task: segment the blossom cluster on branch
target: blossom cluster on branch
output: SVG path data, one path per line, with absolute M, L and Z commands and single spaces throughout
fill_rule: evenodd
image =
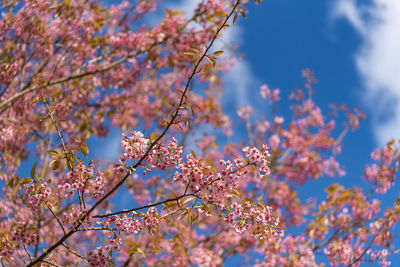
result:
M 352 110 L 344 106 L 331 108 L 339 117 L 325 115 L 312 98 L 312 84 L 316 82 L 311 70 L 304 70 L 305 86 L 290 93 L 292 116 L 288 118 L 279 113 L 280 100 L 285 96 L 279 89 L 261 85 L 259 89 L 260 97 L 274 110 L 261 117 L 252 106 L 239 107 L 236 114 L 224 114 L 220 98 L 224 85 L 220 75 L 231 68 L 237 58 L 235 44 L 222 42 L 215 44 L 240 17 L 246 17 L 248 1 L 202 0 L 190 16 L 178 10 L 162 9 L 163 1 L 147 0 L 125 1 L 110 6 L 95 0 L 27 0 L 2 2 L 0 26 L 0 261 L 2 266 L 190 266 L 221 266 L 230 257 L 241 255 L 257 266 L 319 266 L 317 255 L 324 255 L 324 261 L 334 265 L 358 266 L 363 263 L 390 265 L 390 257 L 399 252 L 394 245 L 394 230 L 400 214 L 400 199 L 393 200 L 393 206 L 384 206 L 381 200 L 395 185 L 399 161 L 399 150 L 394 140 L 371 154 L 372 163 L 368 164 L 361 175 L 371 186 L 346 188 L 335 181 L 325 189 L 326 198 L 322 200 L 306 200 L 298 195 L 309 180 L 346 175 L 335 156 L 341 152 L 342 141 L 346 133 L 357 128 L 364 116 L 358 109 Z M 121 152 L 116 162 L 94 156 L 89 142 L 93 136 L 106 137 L 112 126 L 122 131 Z M 147 25 L 154 14 L 162 14 L 161 22 Z M 343 129 L 336 130 L 336 120 L 345 121 Z M 248 134 L 244 140 L 235 142 L 242 134 Z M 27 158 L 35 158 L 33 165 Z

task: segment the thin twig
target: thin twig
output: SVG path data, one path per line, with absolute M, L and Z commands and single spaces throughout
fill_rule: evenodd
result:
M 44 260 L 42 261 L 53 266 L 58 267 L 62 267 L 62 266 L 55 263 L 51 262 L 47 260 Z
M 354 260 L 349 264 L 346 266 L 350 267 L 356 263 L 361 260 L 361 259 L 369 249 L 371 247 L 377 236 L 383 228 L 384 224 L 382 223 L 381 227 L 379 229 L 374 235 L 372 239 L 368 245 L 361 254 L 361 255 Z
M 185 194 L 174 198 L 168 199 L 160 202 L 154 203 L 140 207 L 134 208 L 129 210 L 125 210 L 101 215 L 96 215 L 92 217 L 94 218 L 102 218 L 109 217 L 115 215 L 127 213 L 153 207 L 175 201 L 179 201 L 179 199 L 189 196 L 198 196 L 194 194 Z
M 30 254 L 25 245 L 24 243 L 23 247 L 29 258 L 31 263 L 32 263 L 32 258 Z
M 315 245 L 313 246 L 312 251 L 315 251 L 329 243 L 334 239 L 343 233 L 347 231 L 351 228 L 361 223 L 359 222 L 361 221 L 356 221 L 346 227 L 340 230 L 338 229 L 331 237 L 317 245 Z
M 34 252 L 34 257 L 36 257 L 38 252 L 38 248 L 40 240 L 40 232 L 41 216 L 41 211 L 39 207 L 38 213 L 37 224 L 37 228 L 36 232 L 37 230 L 36 242 Z
M 82 259 L 86 260 L 86 258 L 75 252 L 68 246 L 63 243 L 62 246 L 68 250 L 69 252 Z
M 59 138 L 62 144 L 63 150 L 66 155 L 67 163 L 70 170 L 73 171 L 73 166 L 68 156 L 69 155 L 69 151 L 67 149 L 63 139 L 63 135 L 61 133 L 59 129 L 56 121 L 52 114 L 53 112 L 50 108 L 48 104 L 47 100 L 43 99 L 43 103 L 44 103 L 49 113 L 49 116 L 57 132 Z
M 103 227 L 89 227 L 87 228 L 80 228 L 76 230 L 79 231 L 112 231 L 112 232 L 117 230 L 115 228 Z
M 61 222 L 57 216 L 47 204 L 46 202 L 46 206 L 57 221 L 63 231 L 63 232 L 65 236 L 66 232 Z

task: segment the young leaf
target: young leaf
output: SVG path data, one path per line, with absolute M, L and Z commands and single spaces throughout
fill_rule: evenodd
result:
M 85 157 L 88 157 L 89 150 L 87 146 L 83 144 L 83 145 L 80 146 L 80 151 L 81 151 L 84 156 L 85 154 Z
M 38 161 L 36 161 L 32 167 L 31 170 L 31 178 L 34 179 L 35 177 L 36 170 L 37 164 Z
M 216 63 L 215 59 L 211 56 L 210 55 L 206 55 L 206 57 L 210 62 L 213 66 L 214 68 L 216 64 Z
M 186 198 L 181 204 L 181 206 L 183 206 L 187 203 L 193 200 L 195 197 L 188 197 L 190 198 Z
M 187 50 L 181 53 L 184 55 L 194 56 L 197 55 L 197 54 Z
M 247 19 L 247 17 L 242 9 L 241 11 L 240 9 L 239 13 L 246 19 Z
M 196 210 L 196 212 L 191 216 L 190 221 L 192 225 L 198 218 L 198 210 Z
M 201 202 L 201 204 L 205 210 L 209 213 L 211 213 L 211 211 L 209 207 L 205 202 Z
M 157 133 L 153 132 L 152 132 L 150 136 L 152 141 L 156 140 L 158 136 L 157 137 Z
M 200 51 L 196 49 L 190 48 L 184 51 L 183 52 L 184 55 L 189 55 L 194 56 L 198 55 L 198 54 Z
M 188 210 L 184 210 L 184 211 L 177 219 L 177 221 L 179 221 L 183 219 L 186 215 L 190 215 L 189 214 Z
M 196 160 L 197 157 L 194 151 L 190 148 L 188 149 L 192 152 L 191 153 Z
M 225 51 L 215 51 L 213 54 L 216 56 L 222 55 L 224 52 Z
M 53 159 L 50 163 L 50 168 L 51 166 L 53 170 L 57 170 L 60 166 L 61 164 L 59 159 Z
M 59 156 L 58 152 L 54 150 L 49 150 L 47 151 L 50 155 L 55 156 L 57 156 L 55 157 Z
M 30 177 L 26 177 L 22 179 L 19 183 L 19 185 L 21 185 L 28 184 L 32 181 Z

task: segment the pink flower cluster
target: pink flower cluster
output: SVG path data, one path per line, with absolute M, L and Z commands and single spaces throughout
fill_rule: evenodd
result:
M 143 161 L 142 166 L 146 167 L 144 174 L 149 174 L 151 171 L 151 169 L 156 169 L 165 170 L 169 167 L 174 167 L 181 159 L 181 155 L 183 151 L 182 147 L 179 147 L 175 138 L 172 138 L 166 145 L 162 144 L 159 144 L 152 149 L 147 155 L 146 159 Z M 123 139 L 121 143 L 124 153 L 120 158 L 121 165 L 127 168 L 127 160 L 138 160 L 144 156 L 148 148 L 150 140 L 145 138 L 141 132 L 135 131 L 131 133 L 129 138 L 123 134 Z M 121 171 L 121 166 L 115 166 L 117 172 Z
M 270 165 L 268 159 L 270 156 L 269 147 L 265 144 L 263 144 L 263 152 L 256 148 L 245 147 L 243 150 L 246 154 L 246 158 L 253 164 L 255 164 L 258 168 L 258 177 L 260 178 L 265 175 L 269 175 L 270 173 Z
M 333 240 L 333 241 L 329 243 L 327 248 L 324 249 L 324 253 L 328 256 L 329 261 L 332 266 L 337 266 L 342 263 L 343 264 L 347 264 L 351 262 L 355 259 L 359 257 L 363 251 L 364 250 L 362 246 L 356 246 L 349 241 L 350 240 L 345 240 L 342 242 L 335 240 Z M 354 266 L 358 266 L 361 262 L 357 262 Z
M 367 165 L 364 170 L 364 177 L 367 181 L 374 182 L 376 185 L 375 193 L 382 194 L 386 193 L 395 183 L 396 174 L 400 159 L 399 158 L 398 153 L 393 147 L 393 143 L 389 143 L 381 150 L 376 150 L 371 153 L 371 158 L 376 162 L 380 161 L 380 164 L 372 163 L 371 165 Z
M 253 109 L 249 106 L 244 106 L 246 107 L 242 107 L 238 108 L 237 113 L 238 116 L 243 120 L 247 120 L 253 113 Z
M 176 167 L 182 171 L 180 172 L 175 172 L 174 181 L 187 184 L 190 191 L 195 193 L 200 192 L 202 193 L 202 198 L 207 201 L 211 201 L 218 204 L 220 207 L 224 207 L 224 199 L 230 196 L 230 194 L 233 190 L 238 188 L 238 183 L 248 172 L 247 167 L 251 165 L 257 167 L 257 177 L 262 177 L 262 175 L 268 175 L 270 172 L 269 162 L 267 158 L 269 157 L 268 147 L 263 145 L 264 152 L 262 152 L 256 148 L 251 148 L 247 147 L 242 150 L 246 153 L 246 159 L 240 158 L 235 159 L 235 164 L 233 164 L 229 161 L 220 160 L 220 166 L 221 170 L 219 172 L 213 167 L 208 165 L 203 161 L 194 157 L 194 155 L 187 155 L 186 162 L 181 163 Z
M 142 224 L 139 219 L 136 219 L 136 213 L 132 213 L 132 217 L 128 217 L 127 214 L 123 214 L 119 216 L 115 215 L 111 216 L 107 218 L 103 221 L 101 223 L 103 227 L 108 228 L 112 226 L 114 224 L 115 229 L 120 232 L 125 232 L 129 235 L 134 235 L 138 233 L 140 231 Z
M 16 224 L 11 232 L 11 236 L 10 240 L 19 244 L 16 246 L 22 245 L 33 246 L 36 242 L 37 234 L 35 230 L 31 230 L 34 228 L 28 222 L 24 221 L 21 221 L 16 223 Z
M 193 264 L 195 264 L 200 267 L 211 266 L 216 266 L 214 265 L 213 264 L 213 252 L 206 249 L 199 247 L 197 247 L 191 250 L 191 257 L 190 257 L 192 265 Z
M 97 267 L 98 266 L 107 266 L 107 259 L 111 258 L 110 257 L 109 254 L 106 250 L 106 249 L 100 246 L 94 251 L 89 251 L 87 254 L 87 260 L 89 264 L 89 266 Z
M 106 229 L 113 229 L 110 227 L 114 227 L 120 233 L 124 232 L 129 235 L 133 235 L 138 234 L 143 227 L 145 227 L 150 231 L 156 230 L 160 221 L 160 216 L 159 218 L 158 211 L 153 207 L 148 209 L 146 213 L 139 213 L 133 212 L 129 213 L 133 216 L 130 217 L 125 213 L 118 216 L 114 215 L 106 218 L 106 219 L 99 223 Z
M 160 220 L 158 216 L 158 211 L 153 207 L 147 210 L 146 214 L 143 215 L 143 225 L 149 229 L 155 229 L 160 221 Z
M 178 147 L 177 140 L 173 137 L 167 144 L 166 146 L 162 144 L 158 145 L 156 148 L 151 150 L 149 154 L 146 158 L 146 163 L 148 167 L 155 169 L 165 170 L 169 167 L 174 167 L 181 159 L 181 155 L 183 151 L 183 147 Z
M 379 251 L 375 251 L 370 249 L 368 249 L 366 253 L 370 256 L 369 262 L 370 261 L 374 262 L 378 259 L 382 259 L 381 260 L 382 267 L 386 267 L 391 265 L 391 261 L 387 261 L 386 259 L 389 253 L 388 252 L 386 249 L 383 249 Z
M 26 191 L 24 196 L 24 200 L 28 203 L 32 209 L 37 210 L 39 209 L 39 204 L 43 202 L 47 202 L 51 207 L 54 204 L 50 201 L 47 201 L 52 197 L 54 197 L 54 195 L 51 191 L 51 190 L 48 186 L 48 184 L 41 179 L 38 180 L 34 180 L 31 184 L 27 185 L 25 185 L 25 189 Z
M 276 229 L 276 227 L 279 223 L 279 219 L 273 219 L 271 212 L 271 207 L 265 206 L 260 202 L 257 206 L 248 201 L 246 201 L 242 204 L 235 202 L 231 205 L 231 210 L 228 214 L 224 219 L 229 224 L 239 233 L 241 233 L 252 230 L 251 232 L 253 236 L 260 239 L 269 238 L 272 236 L 280 238 L 283 234 L 283 231 Z
M 149 139 L 145 138 L 144 137 L 143 133 L 142 133 L 138 131 L 132 131 L 129 137 L 123 134 L 122 136 L 123 138 L 121 142 L 121 145 L 123 149 L 124 153 L 124 155 L 120 157 L 120 162 L 125 165 L 126 160 L 139 160 L 145 154 L 147 149 L 149 145 Z
M 63 224 L 70 224 L 70 230 L 75 229 L 78 225 L 82 225 L 83 227 L 87 227 L 92 225 L 93 224 L 92 220 L 90 216 L 87 216 L 83 222 L 81 223 L 82 218 L 87 211 L 87 209 L 82 209 L 74 207 L 71 210 L 64 213 L 64 217 L 62 221 Z
M 280 100 L 279 93 L 280 95 L 280 91 L 279 89 L 275 89 L 271 90 L 269 89 L 268 85 L 265 84 L 260 87 L 260 93 L 262 97 L 262 98 L 266 99 L 264 98 L 270 97 L 273 102 L 276 102 Z
M 76 191 L 83 192 L 87 194 L 90 193 L 93 199 L 99 199 L 104 193 L 104 187 L 106 183 L 105 177 L 104 177 L 102 172 L 94 173 L 94 166 L 92 163 L 88 168 L 80 161 L 74 171 L 68 173 L 66 176 L 58 186 L 59 190 L 64 193 L 65 197 L 71 199 Z
M 316 267 L 320 266 L 320 267 L 324 266 L 316 264 L 315 259 L 314 252 L 305 244 L 307 240 L 301 235 L 286 235 L 282 240 L 270 239 L 264 241 L 263 245 L 256 249 L 256 251 L 259 251 L 264 254 L 265 261 L 260 264 L 254 265 L 257 267 L 264 267 L 287 266 L 306 267 L 311 266 Z M 292 256 L 288 257 L 288 255 L 294 255 Z
M 271 235 L 280 236 L 284 233 L 274 228 L 278 225 L 279 221 L 272 218 L 270 207 L 266 207 L 262 204 L 256 205 L 249 202 L 243 204 L 233 203 L 231 207 L 228 203 L 236 195 L 232 192 L 239 189 L 239 182 L 244 180 L 249 171 L 250 166 L 255 167 L 255 176 L 259 179 L 266 175 L 270 175 L 270 168 L 268 158 L 270 155 L 267 145 L 263 145 L 263 152 L 256 148 L 245 147 L 242 152 L 245 152 L 245 158 L 238 157 L 234 161 L 234 165 L 231 161 L 220 160 L 219 171 L 208 165 L 202 160 L 198 159 L 193 155 L 187 155 L 186 162 L 180 163 L 177 167 L 182 172 L 175 172 L 174 181 L 186 184 L 188 189 L 201 197 L 204 203 L 210 203 L 223 210 L 231 210 L 225 217 L 226 222 L 232 225 L 236 231 L 243 232 L 253 228 L 252 234 L 261 239 Z M 211 212 L 202 207 L 201 212 L 207 214 Z

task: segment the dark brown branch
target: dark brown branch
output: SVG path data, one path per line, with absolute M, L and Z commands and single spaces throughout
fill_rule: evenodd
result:
M 63 231 L 63 232 L 65 236 L 66 232 L 60 220 L 57 216 L 47 204 L 46 202 L 46 206 L 53 216 L 57 221 Z
M 360 221 L 356 221 L 346 227 L 340 230 L 338 229 L 331 237 L 317 245 L 313 246 L 312 251 L 316 251 L 317 250 L 329 243 L 334 239 L 336 238 L 343 233 L 347 231 L 351 228 L 360 224 Z
M 62 266 L 52 262 L 45 260 L 42 261 L 50 265 L 57 267 L 62 267 Z
M 360 256 L 355 259 L 349 264 L 346 266 L 350 267 L 354 265 L 356 263 L 361 260 L 361 259 L 369 249 L 371 247 L 377 236 L 383 228 L 384 224 L 382 222 L 382 225 L 374 235 L 371 241 L 361 254 Z
M 62 246 L 68 250 L 66 251 L 68 251 L 72 254 L 82 259 L 86 260 L 86 258 L 75 252 L 73 250 L 63 243 Z
M 134 208 L 129 210 L 125 210 L 111 213 L 100 215 L 96 215 L 92 217 L 97 218 L 102 218 L 109 217 L 115 215 L 127 213 L 144 209 L 158 206 L 159 205 L 165 204 L 169 202 L 178 201 L 182 198 L 189 196 L 196 196 L 197 198 L 197 195 L 193 194 L 186 194 L 173 198 L 169 199 L 155 203 L 154 203 L 140 207 Z

